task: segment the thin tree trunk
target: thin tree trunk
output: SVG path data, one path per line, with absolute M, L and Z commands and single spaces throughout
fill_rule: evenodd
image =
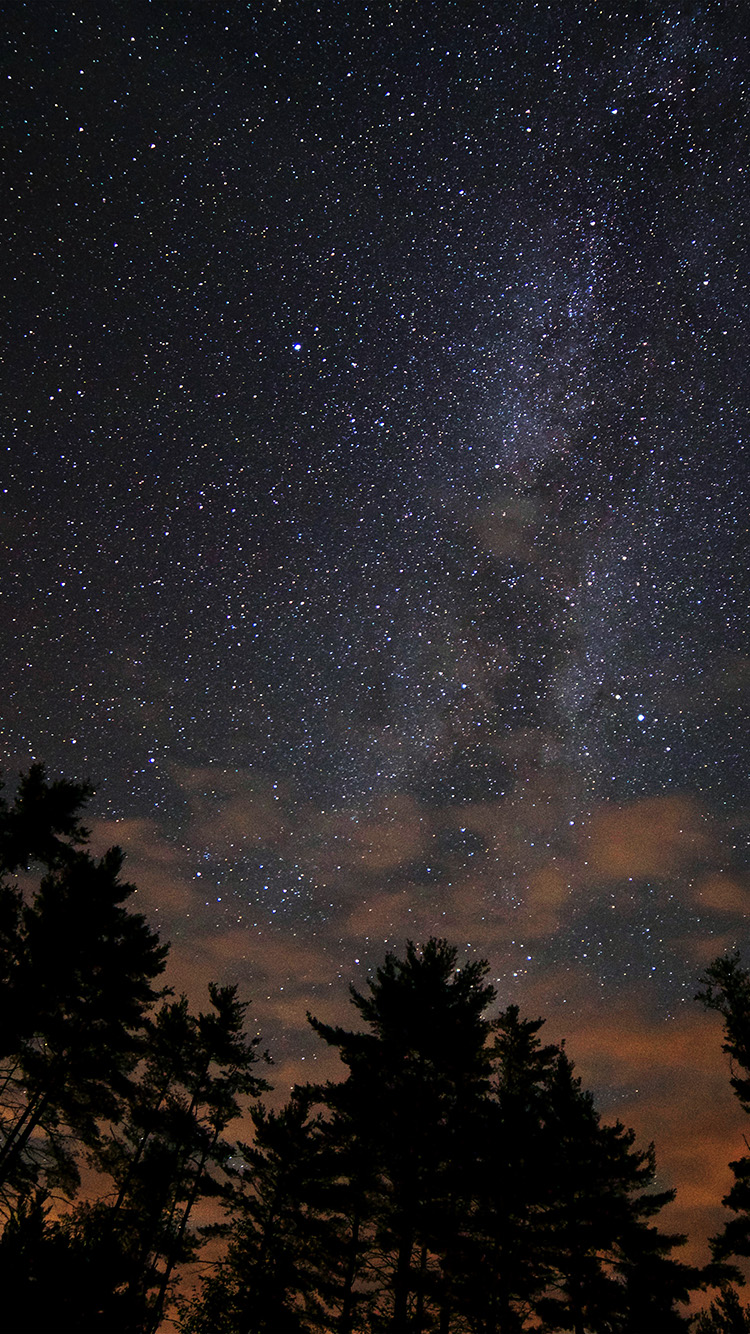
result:
M 219 1131 L 216 1130 L 211 1142 L 205 1146 L 197 1167 L 191 1190 L 187 1198 L 177 1234 L 166 1260 L 166 1264 L 156 1297 L 152 1322 L 149 1328 L 149 1334 L 155 1334 L 160 1323 L 169 1283 L 186 1230 L 189 1217 L 198 1196 L 200 1184 L 204 1174 L 207 1162 L 219 1139 Z
M 581 1298 L 581 1286 L 578 1280 L 574 1279 L 571 1284 L 571 1310 L 574 1322 L 574 1334 L 585 1334 L 585 1326 L 584 1322 Z
M 141 1138 L 128 1166 L 125 1176 L 112 1209 L 112 1216 L 116 1216 L 121 1208 L 128 1193 L 130 1185 L 147 1146 L 155 1133 L 152 1126 Z M 157 1115 L 163 1104 L 175 1072 L 172 1069 L 158 1091 L 158 1101 L 149 1109 L 152 1120 L 155 1121 Z
M 416 1328 L 419 1332 L 424 1328 L 425 1314 L 425 1302 L 424 1297 L 425 1277 L 427 1266 L 427 1246 L 423 1245 L 420 1251 L 420 1261 L 418 1275 L 417 1296 L 416 1313 Z
M 398 1248 L 397 1261 L 393 1287 L 394 1295 L 394 1304 L 391 1328 L 394 1334 L 405 1334 L 407 1329 L 408 1311 L 408 1298 L 410 1289 L 411 1271 L 411 1259 L 413 1248 L 413 1236 L 410 1229 L 402 1238 Z
M 360 1222 L 360 1214 L 356 1213 L 353 1219 L 344 1278 L 344 1285 L 342 1301 L 342 1308 L 339 1323 L 340 1334 L 351 1334 L 353 1324 L 354 1308 L 354 1283 L 356 1271 L 356 1264 L 359 1252 Z
M 449 1334 L 450 1326 L 451 1310 L 449 1290 L 448 1277 L 446 1270 L 446 1257 L 444 1256 L 442 1262 L 442 1281 L 441 1286 L 438 1329 L 439 1334 Z
M 0 1186 L 5 1183 L 15 1162 L 21 1154 L 49 1103 L 55 1085 L 43 1092 L 37 1093 L 27 1104 L 25 1108 L 12 1127 L 0 1151 Z
M 16 1062 L 12 1067 L 6 1076 L 0 1089 L 0 1097 L 4 1093 L 9 1084 L 14 1077 L 19 1067 L 19 1062 Z
M 172 1156 L 174 1167 L 172 1179 L 174 1191 L 165 1192 L 162 1205 L 158 1214 L 154 1215 L 154 1221 L 149 1231 L 142 1240 L 140 1249 L 139 1266 L 146 1273 L 146 1260 L 158 1233 L 159 1219 L 167 1214 L 167 1224 L 173 1219 L 179 1199 L 178 1188 L 190 1156 L 190 1144 L 184 1137 L 182 1142 L 176 1144 Z M 194 1085 L 187 1116 L 194 1116 L 210 1065 L 210 1060 L 206 1065 L 198 1080 Z M 148 1272 L 153 1276 L 158 1272 L 155 1258 Z M 136 1279 L 131 1282 L 131 1291 L 136 1292 Z M 143 1291 L 151 1285 L 147 1283 Z

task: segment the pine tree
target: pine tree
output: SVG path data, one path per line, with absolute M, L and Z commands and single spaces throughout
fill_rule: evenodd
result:
M 725 1286 L 706 1312 L 700 1314 L 694 1327 L 694 1334 L 747 1334 L 750 1329 L 750 1307 L 742 1305 L 736 1290 Z
M 362 993 L 351 988 L 351 1001 L 365 1026 L 352 1030 L 311 1020 L 313 1027 L 339 1054 L 347 1075 L 338 1083 L 298 1088 L 282 1112 L 255 1111 L 256 1143 L 244 1150 L 246 1186 L 237 1193 L 228 1256 L 191 1310 L 184 1328 L 192 1334 L 323 1334 L 427 1334 L 520 1334 L 528 1330 L 605 1334 L 673 1334 L 688 1327 L 677 1310 L 697 1276 L 671 1256 L 681 1239 L 661 1232 L 652 1222 L 673 1193 L 654 1190 L 654 1149 L 638 1150 L 632 1130 L 602 1122 L 563 1048 L 540 1041 L 541 1020 L 527 1020 L 511 1005 L 493 1025 L 485 1014 L 494 994 L 482 962 L 457 967 L 457 951 L 444 941 L 430 940 L 421 951 L 409 942 L 404 960 L 390 954 Z
M 686 1300 L 698 1277 L 695 1271 L 671 1257 L 671 1250 L 685 1241 L 683 1236 L 664 1234 L 648 1222 L 674 1197 L 674 1191 L 649 1191 L 656 1173 L 653 1145 L 644 1150 L 635 1149 L 635 1134 L 620 1123 L 602 1124 L 590 1094 L 584 1090 L 563 1047 L 559 1052 L 550 1080 L 545 1115 L 546 1159 L 553 1188 L 546 1211 L 552 1242 L 548 1293 L 535 1304 L 547 1330 L 569 1329 L 579 1334 L 604 1328 L 636 1334 L 667 1334 L 687 1327 L 675 1305 Z
M 731 1059 L 730 1084 L 744 1112 L 750 1115 L 750 972 L 742 967 L 739 953 L 718 958 L 706 971 L 702 980 L 702 988 L 697 997 L 706 1007 L 720 1013 L 724 1024 L 723 1050 Z M 711 1242 L 714 1267 L 709 1274 L 713 1282 L 723 1282 L 730 1278 L 744 1282 L 741 1272 L 728 1262 L 732 1257 L 750 1257 L 750 1156 L 744 1155 L 729 1164 L 735 1178 L 732 1187 L 722 1202 L 732 1215 Z
M 272 1112 L 259 1105 L 252 1111 L 255 1133 L 253 1146 L 239 1145 L 242 1164 L 240 1179 L 234 1192 L 232 1237 L 227 1255 L 205 1287 L 200 1299 L 188 1305 L 183 1329 L 191 1334 L 208 1334 L 224 1329 L 234 1334 L 296 1334 L 323 1327 L 325 1279 L 320 1257 L 327 1257 L 325 1221 L 318 1216 L 314 1202 L 319 1146 L 319 1123 L 312 1111 L 310 1090 L 297 1089 L 281 1112 Z
M 376 1253 L 367 1257 L 374 1322 L 398 1334 L 410 1328 L 427 1328 L 427 1321 L 446 1306 L 451 1282 L 453 1238 L 465 1191 L 466 1162 L 473 1151 L 470 1129 L 488 1087 L 489 1062 L 486 1044 L 491 1026 L 483 1014 L 494 997 L 494 989 L 485 982 L 488 966 L 482 961 L 457 967 L 458 951 L 444 940 L 431 939 L 421 951 L 408 941 L 404 961 L 390 953 L 363 994 L 350 987 L 351 1002 L 370 1030 L 352 1032 L 311 1019 L 314 1030 L 336 1049 L 349 1072 L 346 1082 L 350 1116 L 363 1127 L 365 1143 L 378 1178 L 370 1200 L 368 1225 L 374 1234 Z
M 114 848 L 97 861 L 85 849 L 88 834 L 79 817 L 92 789 L 64 782 L 48 783 L 41 766 L 35 766 L 20 784 L 13 804 L 0 798 L 0 1201 L 6 1220 L 0 1245 L 0 1270 L 6 1328 L 65 1327 L 63 1288 L 75 1273 L 85 1273 L 61 1221 L 51 1222 L 48 1198 L 52 1190 L 72 1198 L 78 1189 L 80 1161 L 100 1143 L 103 1123 L 122 1115 L 150 1008 L 159 994 L 153 984 L 163 970 L 167 951 L 141 915 L 125 906 L 134 888 L 120 879 L 122 855 Z M 77 1314 L 71 1309 L 71 1328 L 76 1328 Z M 20 884 L 11 878 L 23 871 Z
M 546 1214 L 552 1182 L 549 1137 L 545 1135 L 549 1082 L 559 1050 L 555 1045 L 542 1045 L 538 1035 L 544 1021 L 521 1019 L 517 1006 L 509 1006 L 493 1024 L 495 1036 L 491 1052 L 493 1071 L 491 1096 L 485 1099 L 470 1189 L 471 1216 L 455 1266 L 459 1281 L 460 1307 L 467 1315 L 472 1328 L 484 1334 L 510 1334 L 524 1329 L 538 1297 L 545 1289 L 551 1271 L 549 1227 Z
M 429 1329 L 437 1321 L 447 1331 L 450 1293 L 449 1269 L 455 1231 L 464 1215 L 468 1157 L 475 1152 L 471 1131 L 489 1080 L 489 1058 L 485 1046 L 490 1024 L 482 1016 L 493 995 L 483 962 L 458 969 L 456 949 L 433 939 L 420 951 L 409 942 L 404 961 L 389 955 L 363 994 L 351 988 L 352 1003 L 367 1029 L 351 1031 L 310 1020 L 315 1030 L 339 1052 L 349 1074 L 341 1083 L 299 1088 L 281 1113 L 255 1112 L 256 1141 L 245 1153 L 247 1189 L 238 1199 L 227 1260 L 190 1312 L 185 1329 L 202 1334 L 215 1327 L 236 1334 L 265 1334 L 337 1331 Z
M 78 1179 L 76 1154 L 98 1142 L 100 1121 L 118 1116 L 147 1015 L 158 994 L 152 984 L 163 970 L 167 949 L 141 916 L 124 906 L 135 888 L 120 879 L 122 855 L 115 847 L 97 861 L 83 848 L 87 835 L 77 815 L 90 789 L 62 783 L 49 785 L 38 767 L 21 784 L 14 805 L 0 805 L 0 847 L 3 859 L 0 880 L 0 1027 L 3 1065 L 0 1074 L 0 1196 L 12 1210 L 14 1200 L 41 1185 L 74 1194 Z M 36 884 L 27 876 L 23 889 L 9 878 L 15 871 L 45 869 Z
M 92 1247 L 115 1240 L 120 1269 L 114 1282 L 129 1321 L 133 1310 L 140 1313 L 134 1329 L 146 1331 L 158 1328 L 176 1268 L 193 1258 L 202 1241 L 189 1224 L 196 1204 L 206 1197 L 221 1199 L 229 1192 L 227 1170 L 236 1147 L 223 1138 L 230 1124 L 244 1112 L 247 1098 L 255 1098 L 268 1086 L 256 1073 L 257 1039 L 248 1039 L 244 1033 L 246 1005 L 237 999 L 236 988 L 209 984 L 211 1010 L 193 1015 L 185 997 L 164 1003 L 150 1025 L 137 1078 L 133 1083 L 126 1115 L 120 1125 L 113 1125 L 98 1150 L 97 1163 L 113 1180 L 116 1192 L 112 1201 L 100 1201 L 93 1211 L 80 1209 L 74 1219 Z
M 0 783 L 0 1017 L 0 1061 L 12 1054 L 25 1037 L 34 1032 L 35 1008 L 33 995 L 30 991 L 22 922 L 24 898 L 19 886 L 9 878 L 19 871 L 28 872 L 33 862 L 50 871 L 66 866 L 88 839 L 88 832 L 79 819 L 80 811 L 92 794 L 90 786 L 62 781 L 48 783 L 43 765 L 34 765 L 28 774 L 21 776 L 15 797 L 10 806 L 3 796 Z

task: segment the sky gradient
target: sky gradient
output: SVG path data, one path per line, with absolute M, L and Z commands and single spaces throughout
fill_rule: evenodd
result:
M 499 1002 L 547 1016 L 606 1111 L 654 1139 L 666 1182 L 679 1186 L 675 1225 L 690 1226 L 700 1259 L 741 1141 L 716 1023 L 693 1002 L 702 968 L 726 948 L 748 949 L 748 272 L 747 35 L 741 4 L 447 3 L 155 5 L 145 1 L 74 7 L 35 0 L 6 14 L 2 286 L 5 295 L 1 758 L 9 783 L 34 760 L 98 788 L 91 815 L 96 846 L 123 845 L 140 904 L 173 945 L 171 980 L 200 1001 L 207 980 L 238 981 L 275 1059 L 278 1088 L 320 1072 L 326 1058 L 304 1018 L 346 1015 L 346 986 L 404 943 L 437 934 L 490 962 Z

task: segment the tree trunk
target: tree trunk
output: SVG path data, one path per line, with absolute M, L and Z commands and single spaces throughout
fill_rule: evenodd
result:
M 340 1334 L 351 1334 L 354 1314 L 354 1284 L 356 1269 L 356 1263 L 359 1252 L 360 1218 L 357 1212 L 352 1222 L 351 1235 L 348 1250 L 342 1298 L 342 1306 L 339 1324 Z
M 22 1152 L 41 1118 L 51 1098 L 54 1086 L 45 1091 L 36 1093 L 28 1103 L 13 1125 L 0 1151 L 0 1186 L 6 1182 L 14 1164 Z
M 427 1268 L 427 1248 L 424 1244 L 420 1251 L 420 1259 L 417 1290 L 416 1318 L 415 1322 L 417 1331 L 421 1331 L 424 1327 L 425 1319 L 425 1276 Z
M 393 1286 L 394 1296 L 393 1314 L 391 1328 L 393 1334 L 406 1334 L 408 1321 L 408 1300 L 411 1284 L 411 1259 L 414 1242 L 410 1228 L 402 1237 L 399 1245 Z
M 219 1138 L 219 1131 L 217 1130 L 210 1144 L 205 1145 L 194 1176 L 193 1183 L 185 1204 L 176 1237 L 166 1258 L 166 1263 L 155 1301 L 153 1317 L 148 1334 L 155 1334 L 160 1323 L 169 1283 L 187 1227 L 188 1219 L 198 1197 L 200 1185 L 209 1157 L 214 1150 Z

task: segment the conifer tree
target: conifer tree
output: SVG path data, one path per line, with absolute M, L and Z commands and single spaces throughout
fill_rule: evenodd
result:
M 349 1073 L 346 1081 L 353 1113 L 367 1129 L 364 1136 L 377 1173 L 377 1188 L 370 1202 L 379 1255 L 380 1289 L 374 1305 L 374 1318 L 397 1334 L 409 1329 L 411 1312 L 423 1324 L 448 1292 L 455 1205 L 464 1193 L 465 1161 L 472 1151 L 470 1128 L 489 1085 L 489 1062 L 486 1044 L 491 1026 L 483 1014 L 494 997 L 494 989 L 486 983 L 487 964 L 478 960 L 457 968 L 458 950 L 443 940 L 431 939 L 421 951 L 408 941 L 404 961 L 390 953 L 363 994 L 350 987 L 351 1001 L 370 1031 L 352 1032 L 311 1020 L 314 1029 L 337 1050 Z M 371 1256 L 368 1267 L 373 1276 L 377 1269 Z
M 15 1200 L 41 1185 L 74 1194 L 78 1179 L 76 1151 L 96 1146 L 101 1121 L 119 1115 L 149 1009 L 159 995 L 152 984 L 163 970 L 167 950 L 142 916 L 124 906 L 135 888 L 120 879 L 122 855 L 115 847 L 97 861 L 83 848 L 87 835 L 77 815 L 90 789 L 67 784 L 48 785 L 39 767 L 22 782 L 14 804 L 0 806 L 0 845 L 3 861 L 0 882 L 0 1030 L 3 1048 L 0 1078 L 0 1197 L 11 1210 Z M 35 885 L 22 889 L 10 879 L 15 871 L 40 867 L 45 871 Z
M 228 1255 L 206 1285 L 199 1301 L 188 1304 L 183 1328 L 191 1334 L 213 1334 L 214 1330 L 242 1331 L 246 1334 L 291 1334 L 327 1326 L 319 1324 L 325 1310 L 325 1262 L 330 1258 L 324 1219 L 319 1217 L 314 1204 L 316 1171 L 319 1154 L 319 1124 L 311 1108 L 311 1091 L 297 1088 L 282 1111 L 274 1112 L 258 1105 L 251 1112 L 255 1130 L 253 1145 L 239 1145 L 243 1165 L 234 1198 L 233 1225 Z
M 723 1019 L 724 1029 L 723 1049 L 731 1061 L 730 1084 L 744 1112 L 750 1115 L 750 972 L 742 966 L 739 953 L 717 958 L 706 971 L 702 980 L 702 988 L 697 997 L 706 1007 L 719 1013 Z M 732 1278 L 742 1283 L 743 1277 L 738 1268 L 729 1262 L 733 1257 L 750 1257 L 750 1155 L 745 1154 L 729 1164 L 734 1176 L 733 1185 L 722 1202 L 732 1215 L 711 1242 L 714 1265 L 710 1278 L 719 1282 Z
M 750 1329 L 750 1307 L 743 1306 L 735 1289 L 725 1286 L 707 1310 L 701 1313 L 694 1326 L 694 1334 L 747 1334 Z
M 48 1196 L 52 1190 L 73 1198 L 78 1187 L 80 1162 L 100 1144 L 103 1124 L 122 1116 L 150 1010 L 159 994 L 153 984 L 163 970 L 167 950 L 142 916 L 125 906 L 134 888 L 120 879 L 122 855 L 114 848 L 97 860 L 85 850 L 88 834 L 79 817 L 92 789 L 64 782 L 49 783 L 40 765 L 21 780 L 14 802 L 0 800 L 0 1208 L 6 1220 L 0 1244 L 0 1272 L 6 1328 L 32 1329 L 35 1310 L 42 1326 L 64 1327 L 60 1289 L 76 1270 L 75 1249 L 61 1222 L 50 1222 Z M 58 1305 L 41 1316 L 54 1291 Z
M 113 1178 L 115 1196 L 73 1216 L 91 1246 L 114 1240 L 120 1269 L 108 1282 L 121 1294 L 123 1311 L 140 1311 L 138 1330 L 157 1329 L 176 1268 L 192 1258 L 202 1241 L 189 1224 L 197 1202 L 206 1197 L 222 1198 L 228 1191 L 227 1169 L 235 1147 L 223 1138 L 228 1127 L 246 1109 L 245 1098 L 254 1098 L 268 1086 L 255 1072 L 257 1039 L 248 1039 L 244 1033 L 246 1005 L 237 1000 L 236 988 L 209 984 L 211 1010 L 192 1015 L 185 997 L 164 1003 L 149 1027 L 137 1080 L 133 1084 L 126 1116 L 120 1125 L 113 1125 L 97 1153 L 98 1166 Z
M 635 1135 L 618 1121 L 611 1125 L 602 1124 L 590 1094 L 584 1090 L 564 1049 L 560 1048 L 550 1080 L 545 1109 L 546 1160 L 552 1185 L 546 1212 L 552 1242 L 547 1293 L 536 1303 L 536 1310 L 550 1330 L 569 1329 L 580 1334 L 607 1328 L 632 1334 L 666 1334 L 688 1328 L 676 1305 L 687 1300 L 698 1273 L 671 1257 L 671 1249 L 684 1243 L 684 1236 L 664 1234 L 648 1222 L 674 1197 L 674 1191 L 650 1191 L 656 1171 L 653 1144 L 644 1150 L 635 1149 Z
M 671 1256 L 681 1239 L 661 1232 L 652 1221 L 673 1193 L 653 1190 L 653 1149 L 639 1150 L 624 1125 L 604 1125 L 562 1047 L 540 1041 L 541 1020 L 525 1020 L 512 1005 L 493 1024 L 485 1015 L 494 994 L 482 962 L 457 967 L 457 951 L 444 941 L 430 940 L 421 951 L 409 942 L 403 960 L 390 953 L 363 993 L 351 988 L 351 1000 L 365 1027 L 352 1030 L 312 1020 L 313 1028 L 339 1053 L 347 1074 L 341 1082 L 298 1089 L 281 1113 L 255 1112 L 257 1139 L 245 1152 L 246 1190 L 238 1194 L 227 1259 L 192 1309 L 184 1328 L 192 1334 L 319 1334 L 427 1334 L 521 1334 L 525 1331 L 572 1331 L 577 1334 L 673 1334 L 688 1327 L 677 1309 L 697 1275 Z
M 489 1060 L 485 1045 L 490 1025 L 482 1016 L 494 993 L 485 981 L 485 963 L 457 967 L 457 950 L 433 939 L 420 951 L 409 942 L 404 961 L 389 954 L 364 993 L 351 989 L 352 1003 L 368 1027 L 354 1032 L 311 1020 L 313 1027 L 340 1055 L 349 1075 L 341 1083 L 299 1088 L 281 1114 L 256 1112 L 256 1144 L 245 1151 L 248 1183 L 245 1201 L 239 1200 L 227 1262 L 190 1313 L 185 1329 L 206 1334 L 221 1309 L 233 1311 L 232 1334 L 273 1334 L 277 1331 L 337 1331 L 429 1329 L 436 1319 L 448 1330 L 448 1257 L 465 1195 L 466 1161 L 475 1150 L 470 1132 L 489 1079 Z
M 551 1274 L 550 1240 L 547 1214 L 550 1192 L 554 1189 L 549 1137 L 545 1133 L 549 1082 L 560 1049 L 551 1044 L 543 1045 L 538 1035 L 544 1021 L 521 1019 L 517 1005 L 509 1006 L 493 1024 L 495 1036 L 491 1051 L 493 1075 L 490 1098 L 485 1098 L 470 1190 L 472 1214 L 463 1239 L 463 1253 L 455 1267 L 459 1276 L 460 1308 L 467 1312 L 471 1327 L 485 1334 L 522 1330 Z

